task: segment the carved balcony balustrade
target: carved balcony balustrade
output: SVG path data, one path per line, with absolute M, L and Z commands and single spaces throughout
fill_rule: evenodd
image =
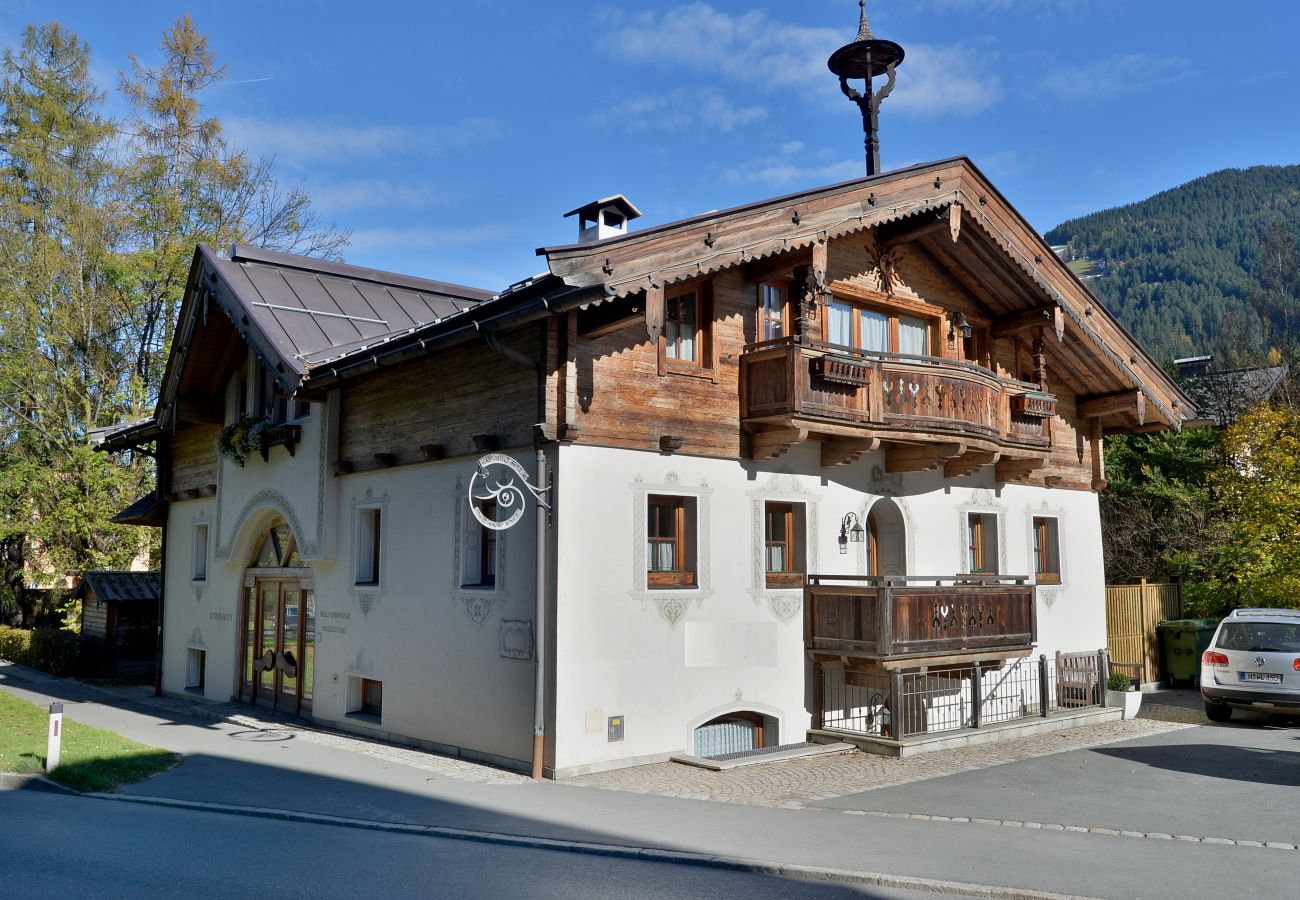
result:
M 805 646 L 812 659 L 842 659 L 887 668 L 911 667 L 963 660 L 1019 656 L 1029 652 L 1037 639 L 1034 588 L 1027 579 L 990 575 L 966 575 L 939 577 L 810 576 L 805 587 Z
M 894 442 L 901 464 L 887 466 L 894 471 L 918 470 L 969 454 L 967 464 L 948 474 L 961 474 L 1000 458 L 1042 462 L 1051 447 L 1051 422 L 1056 410 L 1056 398 L 1032 383 L 1006 379 L 974 363 L 935 357 L 870 352 L 798 337 L 786 337 L 747 346 L 741 358 L 742 421 L 757 438 L 755 457 L 777 455 L 795 441 L 814 436 Z M 929 443 L 953 448 L 946 457 L 940 450 L 927 465 L 908 465 L 908 458 L 920 459 L 925 453 L 908 452 L 908 446 Z M 764 432 L 789 435 L 784 445 L 776 438 L 763 442 Z

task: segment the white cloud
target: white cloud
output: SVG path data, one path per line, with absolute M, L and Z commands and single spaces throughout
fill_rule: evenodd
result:
M 381 158 L 426 157 L 498 139 L 502 129 L 495 120 L 484 118 L 469 119 L 453 125 L 430 127 L 412 127 L 393 125 L 342 125 L 332 122 L 302 119 L 294 120 L 233 117 L 223 120 L 223 129 L 234 145 L 248 151 L 255 156 L 274 156 L 279 162 L 297 165 L 343 162 Z
M 436 228 L 419 226 L 407 228 L 378 228 L 354 230 L 351 235 L 350 251 L 380 250 L 387 252 L 402 250 L 421 250 L 434 251 L 451 247 L 488 243 L 510 238 L 518 232 L 514 226 L 502 224 L 489 224 L 462 228 Z
M 970 12 L 982 14 L 1029 13 L 1056 14 L 1072 14 L 1114 0 L 913 0 L 914 9 L 931 11 L 936 13 L 959 12 Z
M 614 53 L 631 62 L 652 63 L 720 73 L 736 79 L 771 87 L 808 84 L 816 74 L 826 78 L 825 61 L 830 52 L 846 40 L 841 30 L 793 25 L 771 19 L 763 12 L 755 11 L 733 16 L 704 3 L 688 3 L 659 14 L 650 11 L 631 14 L 609 10 L 601 17 L 610 30 L 604 42 Z
M 780 149 L 782 154 L 786 155 L 790 155 L 798 153 L 804 149 L 805 145 L 803 141 L 796 141 L 785 142 Z
M 663 95 L 641 95 L 632 97 L 618 104 L 607 114 L 602 114 L 598 119 L 601 123 L 614 124 L 631 131 L 667 131 L 690 127 L 700 127 L 726 133 L 764 119 L 767 114 L 766 108 L 757 105 L 738 107 L 716 90 L 693 90 L 679 89 Z
M 899 69 L 896 89 L 886 102 L 895 111 L 921 118 L 934 118 L 947 115 L 973 116 L 987 110 L 1003 96 L 1002 79 L 986 70 L 989 51 L 958 45 L 943 47 L 918 44 L 906 48 L 907 55 Z
M 659 13 L 606 12 L 600 19 L 608 30 L 602 44 L 627 62 L 667 66 L 720 76 L 743 85 L 769 89 L 797 89 L 843 103 L 825 63 L 832 52 L 855 36 L 849 29 L 815 28 L 781 22 L 757 11 L 732 16 L 704 3 L 690 3 Z M 987 70 L 987 52 L 964 45 L 939 46 L 912 43 L 898 72 L 897 88 L 888 102 L 899 113 L 925 118 L 948 114 L 975 115 L 987 109 L 1002 97 L 1002 81 Z
M 331 183 L 313 184 L 310 192 L 314 205 L 321 210 L 335 214 L 351 211 L 375 209 L 427 209 L 438 205 L 445 200 L 445 192 L 431 184 L 398 182 L 382 179 L 358 179 Z
M 863 175 L 863 164 L 861 160 L 842 161 L 823 165 L 802 166 L 783 159 L 758 159 L 742 165 L 727 168 L 723 173 L 724 180 L 731 185 L 739 185 L 756 183 L 771 187 L 778 187 L 807 184 L 826 184 L 849 180 Z
M 1192 62 L 1186 58 L 1158 56 L 1138 53 L 1095 60 L 1079 66 L 1059 68 L 1047 75 L 1043 83 L 1048 90 L 1065 100 L 1103 99 L 1125 93 L 1131 93 L 1184 81 L 1193 76 Z

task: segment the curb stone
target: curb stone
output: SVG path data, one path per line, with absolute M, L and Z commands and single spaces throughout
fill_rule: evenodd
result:
M 21 790 L 32 790 L 52 793 L 69 794 L 80 794 L 76 790 L 57 783 L 40 773 L 23 774 L 13 773 L 0 773 L 0 791 Z
M 259 807 L 248 807 L 193 801 L 101 793 L 88 793 L 81 796 L 103 800 L 339 827 L 467 841 L 534 849 L 576 853 L 650 862 L 660 862 L 813 881 L 1011 900 L 1090 900 L 1086 897 L 1026 889 L 919 878 L 836 868 L 821 867 L 626 845 L 606 844 L 471 830 L 458 828 L 395 823 Z

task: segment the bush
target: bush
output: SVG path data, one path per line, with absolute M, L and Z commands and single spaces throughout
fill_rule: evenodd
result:
M 1132 679 L 1123 673 L 1115 672 L 1110 675 L 1108 682 L 1108 688 L 1113 691 L 1129 691 L 1132 686 Z
M 76 673 L 81 655 L 81 639 L 78 633 L 59 629 L 41 628 L 30 631 L 0 626 L 0 657 L 15 663 L 44 671 L 56 675 L 70 675 Z

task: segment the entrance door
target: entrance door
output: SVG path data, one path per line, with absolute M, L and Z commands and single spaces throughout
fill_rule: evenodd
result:
M 314 596 L 297 581 L 257 579 L 247 591 L 245 609 L 245 635 L 240 696 L 255 704 L 264 704 L 299 716 L 310 712 L 314 651 Z

